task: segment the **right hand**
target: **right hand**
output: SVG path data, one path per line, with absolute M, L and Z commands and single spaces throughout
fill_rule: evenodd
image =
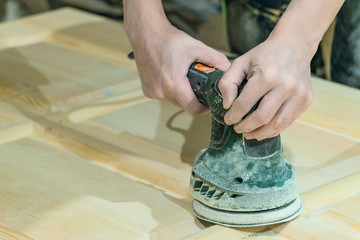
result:
M 133 49 L 136 62 L 142 85 L 142 89 L 145 96 L 169 102 L 182 108 L 192 115 L 196 115 L 204 113 L 208 111 L 196 98 L 191 88 L 187 75 L 189 68 L 193 62 L 200 62 L 204 64 L 218 68 L 225 71 L 229 68 L 230 64 L 225 55 L 207 46 L 201 42 L 191 37 L 182 31 L 177 29 L 168 22 L 157 26 L 151 29 L 151 26 L 143 28 L 135 34 L 128 33 Z

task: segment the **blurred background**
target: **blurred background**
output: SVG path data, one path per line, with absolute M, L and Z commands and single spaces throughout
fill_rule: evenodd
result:
M 232 54 L 228 43 L 226 30 L 225 29 L 224 18 L 221 12 L 221 0 L 163 0 L 164 9 L 170 22 L 175 26 L 210 46 L 224 52 L 229 56 L 233 57 L 238 55 Z M 107 17 L 117 21 L 123 21 L 123 13 L 122 0 L 0 0 L 0 22 L 11 21 L 34 14 L 64 7 L 71 7 Z M 312 64 L 312 70 L 313 74 L 326 79 L 330 79 L 330 54 L 332 41 L 333 25 L 325 36 L 317 54 L 314 58 Z

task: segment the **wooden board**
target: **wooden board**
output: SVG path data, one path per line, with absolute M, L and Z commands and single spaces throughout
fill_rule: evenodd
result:
M 149 236 L 160 237 L 164 234 L 171 238 L 177 238 L 191 233 L 199 229 L 191 212 L 190 200 L 154 188 L 133 178 L 126 178 L 120 173 L 95 162 L 90 162 L 41 140 L 34 138 L 26 138 L 13 142 L 0 145 L 0 156 L 7 156 L 0 159 L 1 170 L 0 175 L 1 182 L 0 189 L 0 218 L 2 225 L 9 229 L 23 234 L 35 239 L 102 239 L 107 235 L 115 239 L 137 239 L 143 236 Z
M 25 137 L 32 135 L 33 126 L 32 122 L 24 116 L 24 114 L 20 111 L 8 104 L 0 102 L 0 144 L 3 143 L 19 139 Z
M 126 57 L 131 48 L 120 23 L 73 9 L 62 9 L 0 25 L 0 235 L 1 239 L 223 239 L 358 239 L 360 234 L 359 214 L 360 180 L 360 91 L 314 78 L 313 83 L 315 101 L 306 113 L 282 134 L 285 156 L 296 168 L 301 195 L 305 200 L 306 208 L 300 217 L 289 223 L 265 227 L 239 229 L 222 227 L 197 220 L 191 211 L 191 197 L 188 193 L 189 178 L 194 156 L 209 143 L 210 125 L 209 116 L 192 117 L 170 104 L 147 99 L 142 94 L 140 83 L 134 62 Z

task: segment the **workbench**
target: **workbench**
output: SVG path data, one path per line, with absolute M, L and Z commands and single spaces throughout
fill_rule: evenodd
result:
M 309 109 L 290 127 L 282 133 L 285 156 L 296 168 L 300 191 L 306 205 L 301 216 L 288 223 L 262 227 L 238 229 L 219 226 L 200 221 L 194 217 L 191 207 L 191 197 L 188 192 L 191 167 L 196 153 L 208 145 L 210 132 L 210 115 L 192 117 L 172 104 L 144 98 L 134 61 L 126 58 L 131 49 L 121 23 L 70 8 L 66 8 L 6 23 L 0 24 L 0 239 L 25 240 L 82 239 L 207 239 L 312 239 L 360 239 L 360 90 L 316 78 L 312 79 L 315 100 Z

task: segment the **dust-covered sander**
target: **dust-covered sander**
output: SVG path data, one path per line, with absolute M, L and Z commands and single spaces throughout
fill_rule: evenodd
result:
M 295 171 L 291 164 L 284 159 L 280 136 L 259 141 L 245 139 L 243 135 L 235 132 L 232 126 L 225 125 L 224 116 L 227 110 L 223 108 L 222 96 L 217 85 L 224 72 L 218 69 L 212 68 L 199 63 L 193 63 L 189 70 L 188 77 L 193 91 L 200 102 L 211 109 L 212 117 L 211 141 L 208 148 L 200 151 L 196 157 L 192 171 L 190 186 L 190 194 L 194 197 L 193 210 L 196 216 L 201 219 L 223 225 L 241 227 L 268 225 L 288 221 L 299 215 L 303 208 L 303 202 L 299 196 L 297 187 Z M 245 79 L 237 90 L 240 95 L 247 81 Z M 259 101 L 251 110 L 248 114 L 257 109 Z

